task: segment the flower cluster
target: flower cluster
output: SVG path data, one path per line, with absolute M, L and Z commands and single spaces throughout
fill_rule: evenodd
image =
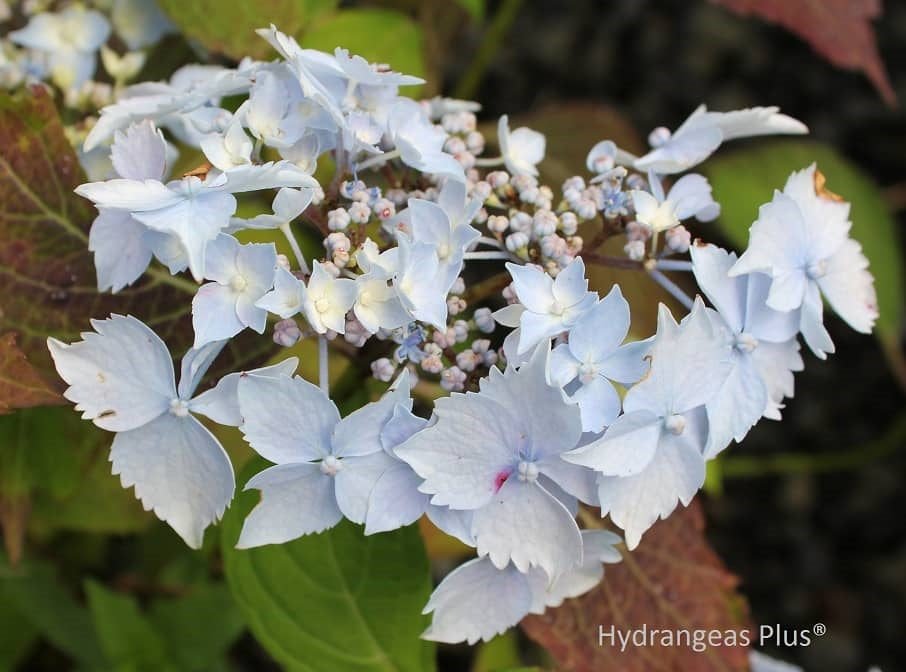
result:
M 422 81 L 338 49 L 332 54 L 306 49 L 273 27 L 259 31 L 280 56 L 272 62 L 243 61 L 237 68 L 186 66 L 166 82 L 125 87 L 87 134 L 84 149 L 107 148 L 110 174 L 76 189 L 99 209 L 90 233 L 99 289 L 117 291 L 137 281 L 155 259 L 175 275 L 186 270 L 199 285 L 191 305 L 195 344 L 183 358 L 178 385 L 166 345 L 136 317 L 112 315 L 71 345 L 50 339 L 50 352 L 82 417 L 114 433 L 112 471 L 192 547 L 200 546 L 205 528 L 220 518 L 234 495 L 234 472 L 222 447 L 196 416 L 239 428 L 252 449 L 273 464 L 246 483 L 262 497 L 243 525 L 238 545 L 243 548 L 283 542 L 329 529 L 345 517 L 372 535 L 408 525 L 425 515 L 441 530 L 475 548 L 477 556 L 445 577 L 425 607 L 434 619 L 425 637 L 447 642 L 483 640 L 597 585 L 607 564 L 636 547 L 649 526 L 691 500 L 704 483 L 706 463 L 765 417 L 779 420 L 784 399 L 793 395 L 793 374 L 803 368 L 798 335 L 819 358 L 834 350 L 823 322 L 823 300 L 856 331 L 870 333 L 877 314 L 873 283 L 859 245 L 849 237 L 849 206 L 827 191 L 815 165 L 796 172 L 760 211 L 742 256 L 695 239 L 685 225 L 720 214 L 706 177 L 688 172 L 726 141 L 750 135 L 806 132 L 804 125 L 768 107 L 721 113 L 699 108 L 677 131 L 654 130 L 649 153 L 637 158 L 606 139 L 590 150 L 587 177 L 571 177 L 556 194 L 538 179 L 546 137 L 499 119 L 499 156 L 487 156 L 472 102 L 443 99 L 415 102 L 399 92 Z M 295 377 L 296 359 L 228 375 L 199 395 L 194 393 L 209 366 L 230 339 L 247 329 L 263 334 L 270 325 L 279 346 L 318 338 L 320 385 Z M 628 303 L 617 285 L 602 296 L 588 288 L 585 263 L 609 263 L 647 273 L 688 309 L 679 320 L 662 304 L 654 336 L 633 331 Z M 340 334 L 349 347 L 380 355 L 370 366 L 375 378 L 392 383 L 384 396 L 343 418 L 328 393 L 326 352 Z M 427 419 L 413 413 L 413 388 L 419 377 L 447 389 Z M 624 236 L 626 257 L 603 257 L 578 236 L 580 224 L 598 240 Z M 171 177 L 174 140 L 205 157 L 200 169 Z M 294 257 L 279 255 L 274 242 L 241 243 L 243 230 L 280 232 Z M 252 191 L 266 193 L 266 212 L 238 214 L 239 200 Z M 625 536 L 590 526 L 583 506 L 600 510 Z M 307 259 L 295 235 L 301 230 L 322 240 L 323 253 Z M 692 300 L 667 274 L 685 271 L 701 292 Z M 29 36 L 53 19 L 37 15 L 21 35 Z M 487 278 L 488 262 L 505 264 L 505 271 Z

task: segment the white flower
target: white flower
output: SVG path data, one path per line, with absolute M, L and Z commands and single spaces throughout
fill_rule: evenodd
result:
M 506 267 L 513 278 L 513 287 L 524 309 L 519 320 L 520 334 L 518 345 L 518 354 L 525 353 L 539 343 L 571 328 L 583 313 L 591 308 L 597 299 L 596 293 L 587 291 L 584 263 L 580 256 L 571 261 L 554 279 L 538 267 L 507 263 Z
M 750 672 L 805 672 L 803 668 L 781 661 L 772 658 L 755 650 L 750 650 L 749 657 Z
M 448 134 L 431 123 L 421 105 L 409 99 L 399 99 L 391 108 L 387 124 L 388 134 L 393 145 L 400 153 L 400 158 L 405 164 L 425 173 L 447 176 L 453 180 L 465 183 L 465 177 L 462 165 L 451 155 L 443 152 L 443 146 Z
M 650 349 L 651 366 L 648 375 L 628 392 L 623 402 L 624 412 L 601 437 L 563 456 L 565 460 L 599 471 L 598 488 L 602 516 L 609 512 L 612 520 L 625 531 L 627 547 L 631 550 L 637 546 L 642 535 L 659 517 L 665 518 L 674 510 L 678 500 L 686 506 L 704 482 L 705 464 L 702 454 L 706 441 L 707 426 L 704 407 L 713 397 L 729 374 L 731 361 L 725 340 L 715 330 L 699 298 L 690 315 L 678 326 L 667 308 L 661 304 L 656 337 Z
M 341 334 L 345 332 L 345 317 L 356 301 L 357 289 L 355 281 L 347 278 L 336 278 L 326 271 L 322 263 L 316 261 L 302 301 L 302 311 L 310 325 L 317 333 L 322 334 L 329 329 Z
M 143 52 L 139 51 L 127 52 L 121 56 L 105 45 L 102 45 L 100 50 L 102 62 L 107 73 L 118 83 L 126 82 L 136 76 L 145 64 L 146 56 Z
M 296 189 L 285 187 L 279 190 L 272 203 L 273 214 L 262 214 L 247 220 L 235 217 L 231 219 L 230 229 L 234 230 L 249 229 L 261 230 L 280 229 L 288 226 L 304 212 L 312 202 L 314 195 L 314 189 L 307 187 Z
M 878 316 L 877 300 L 872 277 L 867 269 L 868 263 L 858 242 L 850 238 L 849 204 L 837 201 L 819 191 L 824 179 L 813 165 L 790 176 L 782 193 L 776 191 L 772 202 L 760 207 L 758 220 L 751 226 L 749 246 L 730 271 L 731 276 L 754 272 L 768 273 L 772 280 L 766 304 L 777 311 L 800 310 L 800 329 L 807 344 L 818 357 L 825 358 L 827 352 L 834 352 L 834 346 L 823 324 L 822 293 L 837 314 L 854 329 L 862 333 L 870 333 Z
M 348 79 L 358 85 L 364 85 L 381 87 L 390 86 L 407 86 L 425 84 L 425 79 L 392 71 L 388 66 L 381 64 L 372 64 L 362 57 L 357 55 L 351 54 L 345 49 L 337 47 L 334 54 L 337 64 Z
M 95 332 L 83 332 L 83 341 L 69 344 L 48 338 L 48 347 L 60 375 L 70 386 L 64 394 L 87 419 L 104 429 L 116 432 L 110 456 L 114 474 L 119 474 L 124 487 L 135 486 L 136 496 L 162 520 L 166 522 L 194 549 L 201 546 L 204 529 L 219 518 L 233 496 L 234 478 L 230 461 L 217 439 L 192 415 L 193 410 L 204 414 L 207 392 L 193 399 L 192 395 L 204 373 L 225 342 L 211 343 L 198 350 L 190 350 L 183 359 L 181 379 L 177 388 L 172 363 L 167 348 L 154 332 L 134 317 L 114 315 L 105 320 L 92 320 Z
M 780 114 L 778 107 L 757 107 L 723 113 L 709 111 L 701 104 L 669 138 L 650 152 L 635 160 L 633 164 L 637 169 L 662 174 L 672 174 L 682 172 L 704 161 L 725 141 L 742 137 L 771 134 L 803 134 L 809 131 L 804 124 L 786 115 Z
M 511 132 L 508 123 L 508 115 L 503 115 L 500 119 L 498 125 L 498 141 L 501 153 L 508 171 L 513 175 L 525 175 L 538 176 L 536 165 L 543 160 L 545 153 L 546 140 L 543 134 L 526 127 L 521 127 Z
M 763 416 L 778 418 L 783 398 L 793 394 L 793 371 L 802 370 L 803 364 L 795 336 L 798 329 L 798 317 L 794 311 L 784 313 L 772 310 L 765 304 L 771 278 L 758 272 L 729 278 L 728 272 L 736 260 L 736 255 L 711 245 L 697 244 L 690 249 L 694 274 L 699 285 L 718 313 L 708 313 L 718 321 L 718 327 L 726 331 L 733 364 L 729 375 L 714 398 L 706 405 L 709 429 L 708 442 L 703 453 L 707 460 L 712 458 L 733 440 L 740 442 L 755 423 Z
M 680 220 L 676 212 L 676 205 L 668 200 L 659 201 L 655 196 L 645 191 L 637 190 L 632 190 L 631 195 L 635 212 L 635 220 L 653 232 L 662 232 L 679 225 Z
M 615 284 L 610 293 L 581 317 L 570 330 L 568 343 L 559 345 L 553 350 L 550 363 L 550 375 L 553 382 L 561 387 L 576 382 L 570 398 L 577 402 L 581 413 L 583 431 L 598 433 L 617 419 L 621 408 L 620 397 L 610 381 L 616 381 L 628 386 L 642 378 L 649 367 L 644 357 L 650 347 L 650 342 L 644 341 L 621 345 L 628 334 L 630 323 L 630 307 Z
M 58 13 L 41 12 L 32 16 L 24 28 L 9 33 L 9 39 L 19 45 L 47 53 L 49 58 L 49 69 L 54 82 L 63 89 L 76 90 L 93 78 L 96 68 L 98 50 L 110 35 L 110 24 L 100 12 L 86 9 L 77 3 Z
M 449 291 L 462 269 L 465 251 L 480 237 L 480 232 L 466 224 L 456 225 L 448 212 L 439 204 L 425 200 L 412 198 L 408 202 L 408 214 L 409 226 L 413 240 L 418 243 L 426 243 L 433 246 L 438 260 L 438 280 L 444 292 Z M 459 202 L 460 210 L 463 202 Z M 450 181 L 446 184 L 456 184 Z
M 213 341 L 231 338 L 247 327 L 262 334 L 266 326 L 267 310 L 255 305 L 272 286 L 277 263 L 276 250 L 273 244 L 241 244 L 231 236 L 222 234 L 207 246 L 206 254 L 205 277 L 213 281 L 200 286 L 192 302 L 192 317 L 196 348 Z
M 127 209 L 102 208 L 89 231 L 89 250 L 93 252 L 99 290 L 112 289 L 113 293 L 136 281 L 144 272 L 155 255 L 177 272 L 185 268 L 185 259 L 173 256 L 168 250 L 175 242 L 169 234 L 151 230 L 133 217 Z M 167 171 L 167 143 L 151 121 L 130 126 L 125 132 L 117 130 L 110 154 L 113 168 L 118 177 L 136 180 L 163 180 Z
M 393 530 L 415 522 L 424 513 L 433 524 L 447 534 L 471 546 L 475 546 L 471 531 L 472 512 L 451 509 L 429 503 L 430 496 L 418 490 L 422 480 L 407 463 L 396 457 L 395 449 L 427 425 L 427 421 L 413 414 L 408 405 L 398 404 L 389 420 L 381 431 L 380 438 L 382 447 L 393 459 L 387 468 L 374 483 L 369 499 L 365 523 L 365 535 Z
M 391 276 L 378 266 L 374 266 L 369 272 L 357 276 L 355 280 L 357 293 L 353 309 L 354 314 L 361 324 L 371 333 L 376 333 L 381 329 L 392 329 L 403 326 L 411 321 L 411 317 L 403 306 L 397 293 L 393 287 L 387 284 Z
M 274 289 L 266 293 L 256 302 L 255 306 L 277 315 L 283 319 L 287 319 L 301 312 L 306 295 L 306 288 L 304 283 L 284 267 L 278 266 L 274 278 Z
M 669 230 L 679 225 L 681 221 L 694 216 L 701 221 L 706 222 L 714 219 L 719 215 L 720 207 L 711 196 L 712 189 L 706 178 L 697 174 L 685 175 L 674 184 L 669 193 L 665 195 L 659 178 L 651 173 L 649 181 L 652 191 L 631 190 L 636 220 L 653 232 L 661 232 Z
M 238 118 L 234 116 L 223 133 L 214 133 L 207 135 L 201 139 L 200 146 L 208 161 L 215 167 L 223 171 L 239 166 L 252 163 L 251 157 L 253 149 L 253 144 L 246 134 Z
M 229 224 L 237 204 L 233 193 L 280 187 L 317 187 L 317 182 L 294 165 L 284 161 L 259 165 L 242 165 L 225 172 L 213 171 L 203 180 L 193 175 L 166 183 L 153 179 L 116 179 L 79 185 L 75 192 L 95 203 L 98 208 L 116 208 L 130 212 L 134 218 L 152 230 L 172 235 L 179 241 L 186 255 L 189 269 L 196 281 L 202 281 L 205 265 L 205 249 Z
M 615 173 L 611 172 L 617 164 L 631 165 L 635 159 L 634 156 L 618 148 L 612 140 L 604 140 L 596 144 L 589 152 L 586 158 L 586 168 L 597 175 L 591 182 L 603 181 Z M 621 172 L 625 176 L 625 168 Z
M 422 636 L 426 639 L 446 643 L 467 642 L 470 646 L 480 640 L 486 641 L 514 626 L 530 613 L 541 614 L 549 607 L 559 606 L 565 598 L 577 597 L 587 592 L 599 583 L 605 573 L 601 563 L 615 563 L 621 561 L 621 554 L 613 547 L 621 541 L 617 535 L 603 530 L 588 530 L 581 533 L 584 551 L 582 564 L 552 582 L 540 569 L 533 569 L 526 573 L 521 572 L 511 564 L 502 569 L 496 567 L 487 557 L 470 560 L 448 574 L 432 593 L 423 613 L 432 613 L 432 623 Z
M 304 117 L 295 113 L 302 98 L 302 91 L 297 80 L 292 75 L 290 70 L 284 66 L 279 68 L 269 69 L 259 68 L 249 94 L 249 98 L 237 109 L 236 115 L 248 128 L 252 135 L 269 146 L 287 148 L 295 144 L 306 130 Z
M 393 284 L 405 308 L 414 319 L 422 321 L 443 330 L 446 326 L 448 307 L 446 301 L 448 287 L 443 287 L 443 279 L 435 246 L 431 244 L 413 240 L 408 236 L 401 232 L 397 235 L 398 247 L 398 269 Z
M 85 151 L 89 151 L 107 141 L 116 131 L 136 122 L 151 120 L 161 127 L 168 127 L 182 140 L 197 146 L 200 136 L 213 130 L 207 128 L 200 133 L 192 122 L 206 119 L 224 117 L 228 120 L 230 113 L 211 104 L 222 97 L 247 92 L 251 83 L 249 73 L 216 66 L 188 65 L 177 70 L 170 78 L 170 82 L 138 83 L 122 91 L 117 102 L 102 109 L 100 118 L 88 134 L 83 145 Z
M 111 20 L 116 33 L 132 51 L 152 45 L 159 41 L 162 36 L 173 31 L 173 26 L 159 9 L 155 0 L 115 0 L 111 12 Z
M 245 489 L 260 489 L 262 498 L 245 522 L 236 547 L 243 548 L 283 542 L 333 527 L 344 516 L 357 524 L 365 521 L 370 492 L 376 480 L 394 461 L 382 448 L 379 435 L 398 405 L 409 406 L 409 385 L 405 378 L 379 401 L 368 404 L 342 420 L 336 407 L 323 391 L 299 377 L 274 379 L 249 377 L 240 379 L 238 386 L 239 403 L 243 419 L 242 432 L 254 450 L 275 464 L 251 478 Z
M 432 504 L 473 511 L 471 530 L 480 556 L 488 555 L 495 566 L 502 569 L 511 561 L 522 573 L 537 565 L 553 580 L 581 562 L 581 538 L 569 506 L 575 506 L 575 496 L 585 496 L 590 484 L 590 472 L 564 462 L 559 455 L 575 446 L 582 432 L 578 408 L 565 402 L 560 390 L 547 384 L 546 373 L 549 348 L 539 346 L 531 360 L 518 370 L 511 368 L 504 374 L 493 368 L 490 377 L 482 381 L 480 393 L 455 394 L 436 400 L 435 411 L 436 421 L 397 448 L 396 455 L 408 463 L 423 480 L 421 491 L 432 495 Z

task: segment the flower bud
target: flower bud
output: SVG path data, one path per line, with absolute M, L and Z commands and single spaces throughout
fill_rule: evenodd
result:
M 491 309 L 486 307 L 481 307 L 476 310 L 473 315 L 473 319 L 477 329 L 483 333 L 491 333 L 495 330 L 496 326 Z
M 529 245 L 529 239 L 528 235 L 518 230 L 517 232 L 513 233 L 506 237 L 505 244 L 508 250 L 514 253 L 520 250 L 524 250 Z
M 348 210 L 349 216 L 351 221 L 357 224 L 366 224 L 371 217 L 372 212 L 367 202 L 361 201 L 355 201 L 350 206 Z
M 452 296 L 447 299 L 448 313 L 451 315 L 457 315 L 464 311 L 467 306 L 465 300 L 458 296 Z
M 576 234 L 578 227 L 578 219 L 575 213 L 570 211 L 567 211 L 560 214 L 559 220 L 561 232 L 565 235 L 570 236 Z
M 348 227 L 351 218 L 348 212 L 343 208 L 338 208 L 328 212 L 327 226 L 330 231 L 343 231 Z
M 489 173 L 486 178 L 491 187 L 496 190 L 506 186 L 510 180 L 509 174 L 505 171 L 498 170 Z
M 464 385 L 466 378 L 466 374 L 458 366 L 453 366 L 446 369 L 441 373 L 441 379 L 440 384 L 445 390 L 452 391 L 460 391 L 464 389 Z
M 645 243 L 640 240 L 634 240 L 627 243 L 624 247 L 625 254 L 633 261 L 642 261 L 645 257 Z
M 668 230 L 665 234 L 665 241 L 668 248 L 673 251 L 680 254 L 688 252 L 691 242 L 691 234 L 684 226 L 680 225 Z
M 392 379 L 396 369 L 396 366 L 388 358 L 384 357 L 374 361 L 371 364 L 371 369 L 373 377 L 383 382 L 388 382 Z
M 274 326 L 273 339 L 275 343 L 283 347 L 290 347 L 296 344 L 302 338 L 302 333 L 298 325 L 294 319 L 290 318 L 277 322 Z
M 376 200 L 372 208 L 373 213 L 380 219 L 383 221 L 393 217 L 396 213 L 396 207 L 393 201 L 392 201 L 387 198 L 381 198 Z

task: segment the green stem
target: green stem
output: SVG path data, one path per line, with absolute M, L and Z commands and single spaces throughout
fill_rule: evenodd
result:
M 783 453 L 759 456 L 731 456 L 721 457 L 720 473 L 723 478 L 749 478 L 766 476 L 831 472 L 852 469 L 890 455 L 903 448 L 906 437 L 906 413 L 897 418 L 882 436 L 874 441 L 834 453 L 812 454 Z
M 471 99 L 475 96 L 487 69 L 493 61 L 521 7 L 523 0 L 503 0 L 499 8 L 487 29 L 477 53 L 459 82 L 454 92 L 454 97 L 464 99 Z
M 185 279 L 179 276 L 172 275 L 166 270 L 152 266 L 146 271 L 147 275 L 153 278 L 156 282 L 170 285 L 180 289 L 187 293 L 194 295 L 198 289 L 198 285 L 191 281 Z

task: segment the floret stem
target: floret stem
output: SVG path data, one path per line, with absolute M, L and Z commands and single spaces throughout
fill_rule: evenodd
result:
M 522 263 L 520 259 L 514 255 L 506 251 L 477 251 L 475 252 L 466 252 L 463 258 L 465 261 L 474 260 L 506 260 L 519 262 Z
M 377 155 L 357 164 L 356 169 L 358 171 L 364 170 L 380 164 L 385 163 L 400 156 L 400 150 L 393 150 L 388 152 Z
M 329 382 L 328 359 L 328 342 L 325 335 L 321 334 L 318 338 L 318 351 L 319 373 L 319 387 L 325 394 L 329 394 Z
M 658 270 L 651 268 L 648 272 L 650 276 L 687 309 L 691 310 L 693 306 L 693 300 L 678 286 Z
M 299 245 L 295 237 L 289 222 L 284 222 L 280 227 L 281 232 L 283 233 L 292 249 L 297 262 L 302 272 L 307 275 L 310 274 L 310 269 L 306 261 Z
M 657 260 L 655 267 L 656 269 L 666 271 L 682 271 L 691 272 L 693 268 L 691 261 L 681 260 Z

